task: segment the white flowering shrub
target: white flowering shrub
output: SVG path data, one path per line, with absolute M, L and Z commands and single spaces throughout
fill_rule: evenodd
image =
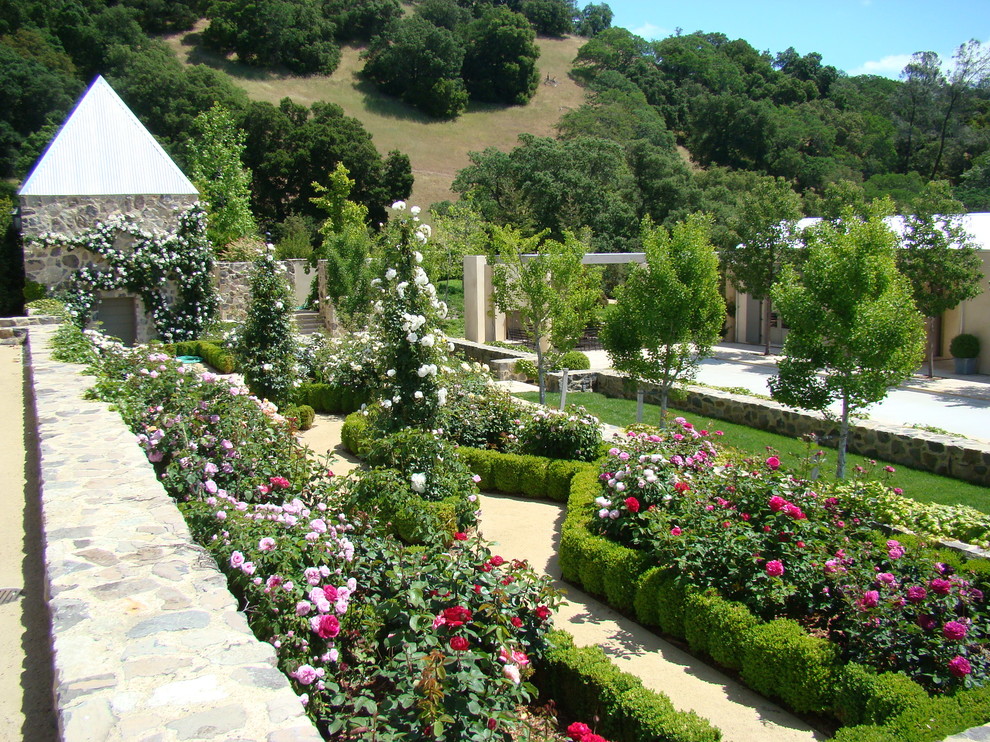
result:
M 386 433 L 409 428 L 434 429 L 439 409 L 446 403 L 447 391 L 442 378 L 448 369 L 448 339 L 440 329 L 439 321 L 446 316 L 446 305 L 437 298 L 436 290 L 421 266 L 422 254 L 414 248 L 427 241 L 430 235 L 430 226 L 418 222 L 419 207 L 412 207 L 409 216 L 401 215 L 398 219 L 398 240 L 387 256 L 384 276 L 371 282 L 380 293 L 374 305 L 373 333 L 381 344 L 381 362 L 385 371 L 377 404 L 378 408 L 374 424 Z M 402 201 L 394 203 L 392 209 L 401 214 L 406 210 Z
M 211 276 L 214 260 L 213 249 L 206 236 L 206 213 L 198 203 L 177 214 L 177 229 L 173 232 L 147 231 L 124 215 L 116 215 L 75 236 L 46 232 L 33 240 L 48 250 L 59 248 L 65 251 L 84 250 L 101 257 L 100 264 L 87 262 L 59 289 L 70 318 L 82 328 L 88 323 L 94 308 L 98 291 L 126 290 L 139 295 L 161 338 L 169 342 L 195 339 L 215 313 L 217 299 Z M 164 291 L 167 282 L 174 283 L 178 294 L 173 302 Z
M 256 396 L 281 404 L 289 401 L 296 377 L 295 336 L 291 318 L 292 304 L 284 269 L 276 260 L 273 246 L 269 246 L 255 263 L 251 280 L 251 301 L 246 320 L 236 335 L 235 348 L 247 385 Z

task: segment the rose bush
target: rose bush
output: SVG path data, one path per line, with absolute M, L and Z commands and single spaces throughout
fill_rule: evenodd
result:
M 712 438 L 681 422 L 681 428 L 673 435 L 630 434 L 610 448 L 600 478 L 602 488 L 593 529 L 615 541 L 647 551 L 660 565 L 667 565 L 682 583 L 695 589 L 715 589 L 725 598 L 743 603 L 752 613 L 767 620 L 779 617 L 796 618 L 812 631 L 825 634 L 839 646 L 844 657 L 887 670 L 902 670 L 931 690 L 983 684 L 987 677 L 988 655 L 984 645 L 990 617 L 984 597 L 990 570 L 972 567 L 963 577 L 954 567 L 937 561 L 923 543 L 878 539 L 867 497 L 850 496 L 850 492 L 875 491 L 880 485 L 852 484 L 825 485 L 796 478 L 772 453 L 763 460 L 733 460 L 713 444 Z

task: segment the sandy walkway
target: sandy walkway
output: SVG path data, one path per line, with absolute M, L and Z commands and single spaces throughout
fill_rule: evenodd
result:
M 804 742 L 827 739 L 802 721 L 735 681 L 706 665 L 573 587 L 562 583 L 556 556 L 564 513 L 563 505 L 541 501 L 531 501 L 500 495 L 483 495 L 481 500 L 483 536 L 499 544 L 496 552 L 507 558 L 527 559 L 538 570 L 550 575 L 567 594 L 567 601 L 555 617 L 555 625 L 572 633 L 578 645 L 599 645 L 614 659 L 620 668 L 641 678 L 647 687 L 667 694 L 677 709 L 693 710 L 722 730 L 725 742 Z
M 330 462 L 330 469 L 336 474 L 344 474 L 360 466 L 360 461 L 349 453 L 342 445 L 340 435 L 345 416 L 338 415 L 316 414 L 313 427 L 297 434 L 298 439 L 310 448 L 314 454 L 319 455 L 329 454 L 333 457 Z
M 0 455 L 0 513 L 0 588 L 24 588 L 23 596 L 0 605 L 0 741 L 26 740 L 44 742 L 57 739 L 52 704 L 52 682 L 47 608 L 44 598 L 38 493 L 35 471 L 36 462 L 26 458 L 22 364 L 22 352 L 20 346 L 0 346 Z

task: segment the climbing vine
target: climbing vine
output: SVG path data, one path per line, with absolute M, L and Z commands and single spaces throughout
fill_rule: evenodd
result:
M 206 213 L 198 203 L 177 214 L 178 227 L 174 232 L 148 231 L 125 215 L 116 215 L 75 236 L 44 232 L 34 240 L 49 249 L 59 247 L 65 250 L 85 250 L 102 257 L 102 263 L 84 265 L 61 288 L 61 296 L 73 321 L 83 328 L 90 319 L 95 305 L 97 291 L 125 290 L 139 295 L 161 338 L 169 342 L 194 339 L 213 315 L 218 303 L 211 276 L 214 260 L 212 247 L 206 236 Z M 167 287 L 170 280 L 176 288 L 177 296 L 171 301 Z

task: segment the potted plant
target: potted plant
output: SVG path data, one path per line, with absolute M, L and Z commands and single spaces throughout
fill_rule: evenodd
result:
M 950 344 L 950 353 L 954 358 L 956 374 L 974 374 L 978 372 L 979 364 L 980 340 L 975 335 L 964 333 L 953 338 Z

